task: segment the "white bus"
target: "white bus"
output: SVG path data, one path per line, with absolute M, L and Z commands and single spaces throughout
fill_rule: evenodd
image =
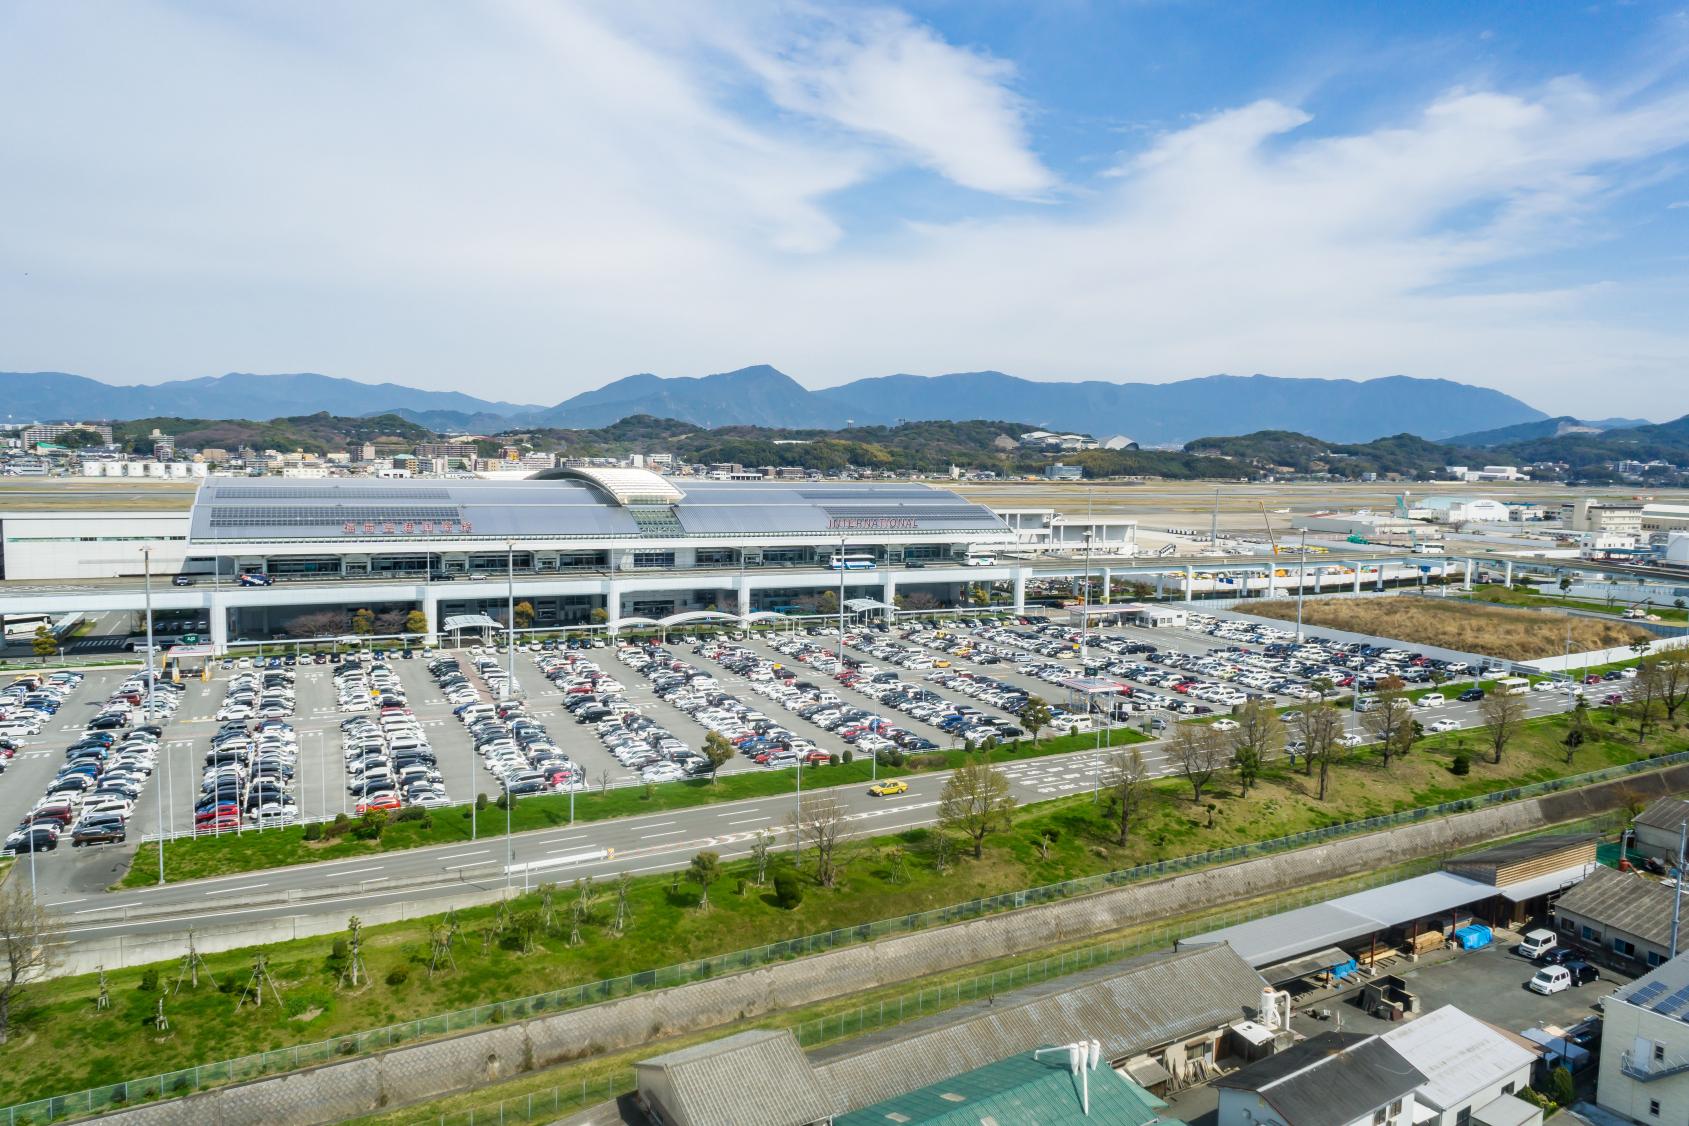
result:
M 995 566 L 997 562 L 995 555 L 990 550 L 970 548 L 967 553 L 965 560 L 965 565 L 970 567 L 981 566 Z
M 834 554 L 831 558 L 829 568 L 836 571 L 877 570 L 877 562 L 873 556 L 862 554 Z
M 1495 682 L 1495 691 L 1509 695 L 1524 695 L 1528 693 L 1530 688 L 1529 681 L 1522 677 L 1511 676 L 1498 678 Z

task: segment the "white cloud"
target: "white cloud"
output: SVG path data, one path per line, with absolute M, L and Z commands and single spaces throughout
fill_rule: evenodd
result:
M 1669 280 L 1642 287 L 1593 266 L 1583 285 L 1531 283 L 1530 257 L 1596 239 L 1612 201 L 1654 174 L 1655 158 L 1689 141 L 1689 99 L 1673 89 L 1612 94 L 1569 79 L 1533 91 L 1455 90 L 1389 125 L 1329 136 L 1305 108 L 1263 99 L 1164 133 L 1084 192 L 1064 193 L 1028 145 L 1028 116 L 1005 65 L 893 12 L 568 4 L 543 0 L 469 8 L 450 3 L 188 9 L 137 2 L 118 6 L 38 5 L 15 9 L 0 51 L 0 100 L 31 110 L 1 118 L 0 365 L 145 380 L 228 370 L 317 370 L 545 403 L 634 370 L 692 374 L 767 360 L 814 384 L 898 370 L 935 372 L 993 367 L 1037 378 L 1173 379 L 1219 371 L 1363 377 L 1401 372 L 1497 385 L 1553 412 L 1660 413 L 1689 361 L 1689 328 L 1672 317 L 1632 317 L 1667 300 Z M 851 240 L 833 204 L 838 191 L 872 192 L 877 176 L 913 167 L 992 194 L 1041 200 Z

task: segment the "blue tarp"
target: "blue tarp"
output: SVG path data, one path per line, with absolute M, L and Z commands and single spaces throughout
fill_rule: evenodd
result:
M 1489 927 L 1477 923 L 1458 928 L 1453 933 L 1454 939 L 1462 949 L 1470 950 L 1482 948 L 1491 944 L 1493 940 L 1493 933 Z

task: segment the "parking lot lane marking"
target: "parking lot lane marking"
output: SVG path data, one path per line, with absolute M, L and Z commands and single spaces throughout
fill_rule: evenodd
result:
M 217 895 L 256 889 L 268 886 L 267 881 L 258 883 L 225 889 L 220 889 L 204 892 L 205 895 Z

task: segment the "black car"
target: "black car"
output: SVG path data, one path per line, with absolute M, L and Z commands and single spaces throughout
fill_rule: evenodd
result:
M 91 844 L 120 843 L 126 840 L 126 830 L 121 820 L 87 821 L 77 826 L 72 833 L 72 847 L 78 847 Z
M 1563 967 L 1571 974 L 1571 982 L 1573 986 L 1578 987 L 1600 981 L 1600 974 L 1598 968 L 1591 964 L 1580 959 L 1572 959 L 1563 963 Z
M 1566 946 L 1556 946 L 1549 949 L 1537 957 L 1534 961 L 1536 965 L 1544 966 L 1564 965 L 1579 959 L 1578 951 Z
M 1472 702 L 1481 700 L 1485 698 L 1485 690 L 1478 688 L 1472 688 L 1462 692 L 1457 696 L 1457 700 L 1461 702 Z

